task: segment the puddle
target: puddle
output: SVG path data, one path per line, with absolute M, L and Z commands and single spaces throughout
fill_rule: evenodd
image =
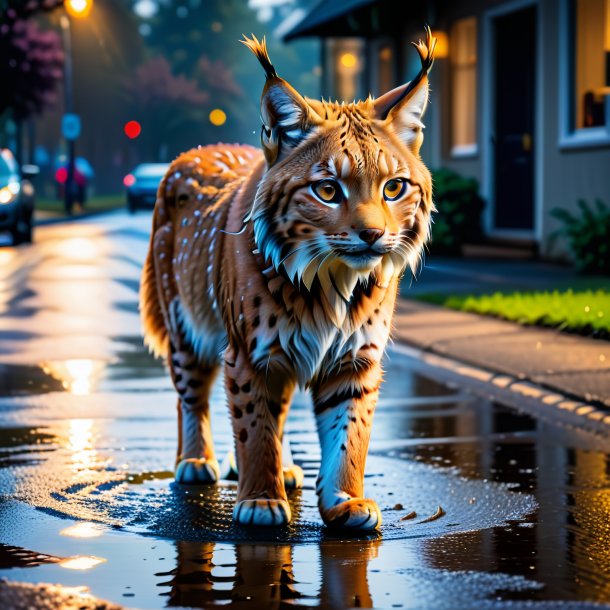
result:
M 290 496 L 295 520 L 287 529 L 255 531 L 234 526 L 230 517 L 235 495 L 234 485 L 187 489 L 174 484 L 172 472 L 176 440 L 175 399 L 163 367 L 144 352 L 136 338 L 125 335 L 112 338 L 113 358 L 47 361 L 45 368 L 4 365 L 0 371 L 0 490 L 0 576 L 21 583 L 61 583 L 59 594 L 86 586 L 93 596 L 135 608 L 189 607 L 204 608 L 222 605 L 233 608 L 283 607 L 484 608 L 535 608 L 588 608 L 587 602 L 610 602 L 610 463 L 604 442 L 577 431 L 559 428 L 413 374 L 408 359 L 394 354 L 386 364 L 386 379 L 375 420 L 366 477 L 367 494 L 379 501 L 385 523 L 380 534 L 351 538 L 329 532 L 320 523 L 313 486 L 319 463 L 319 447 L 308 396 L 298 394 L 286 427 L 294 459 L 305 469 L 305 489 Z M 222 458 L 233 444 L 220 380 L 213 390 L 213 426 L 218 454 Z

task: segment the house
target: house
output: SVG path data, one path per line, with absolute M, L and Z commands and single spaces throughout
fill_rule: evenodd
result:
M 558 206 L 577 212 L 577 200 L 601 199 L 610 205 L 610 0 L 433 0 L 417 3 L 397 2 L 390 0 L 323 0 L 284 37 L 288 40 L 312 35 L 322 39 L 323 96 L 349 100 L 379 94 L 410 79 L 418 70 L 418 57 L 408 43 L 421 37 L 424 24 L 429 23 L 438 39 L 436 62 L 431 77 L 431 101 L 425 119 L 427 129 L 422 156 L 431 168 L 445 167 L 477 179 L 486 205 L 483 221 L 486 236 L 490 241 L 530 244 L 544 256 L 561 254 L 551 250 L 549 236 L 559 227 L 549 211 Z

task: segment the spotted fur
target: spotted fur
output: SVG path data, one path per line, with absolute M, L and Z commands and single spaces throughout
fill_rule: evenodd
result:
M 160 186 L 154 213 L 151 246 L 142 276 L 141 311 L 146 340 L 153 351 L 166 357 L 179 398 L 179 442 L 176 477 L 180 483 L 213 483 L 219 476 L 208 420 L 210 387 L 222 361 L 234 436 L 239 483 L 234 518 L 243 524 L 280 525 L 291 520 L 285 485 L 302 485 L 299 467 L 282 466 L 282 431 L 296 385 L 311 389 L 322 452 L 317 490 L 322 518 L 330 525 L 363 530 L 378 528 L 382 521 L 376 502 L 364 498 L 363 477 L 373 415 L 382 377 L 381 360 L 389 335 L 399 280 L 406 268 L 415 269 L 428 234 L 432 204 L 430 174 L 418 156 L 422 140 L 422 117 L 428 98 L 427 73 L 431 66 L 434 41 L 428 29 L 426 42 L 417 44 L 423 67 L 414 80 L 378 98 L 347 104 L 305 99 L 278 75 L 270 61 L 264 43 L 252 38 L 244 41 L 260 60 L 267 77 L 261 101 L 261 151 L 248 146 L 218 144 L 192 150 L 175 159 Z M 315 189 L 330 180 L 339 202 L 331 204 Z M 389 201 L 385 188 L 397 178 L 403 187 L 398 200 Z

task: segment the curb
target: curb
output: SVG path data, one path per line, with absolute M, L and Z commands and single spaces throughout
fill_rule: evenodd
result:
M 610 441 L 610 410 L 601 409 L 596 405 L 545 387 L 541 385 L 506 374 L 485 369 L 403 343 L 397 342 L 387 348 L 389 352 L 395 352 L 410 358 L 416 371 L 429 375 L 432 371 L 435 376 L 445 382 L 458 384 L 474 394 L 489 400 L 496 401 L 548 421 L 578 428 L 606 438 Z

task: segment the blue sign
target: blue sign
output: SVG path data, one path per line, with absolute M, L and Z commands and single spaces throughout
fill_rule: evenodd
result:
M 81 132 L 81 121 L 79 115 L 72 113 L 65 113 L 62 118 L 62 133 L 63 137 L 67 140 L 76 140 L 79 136 Z

